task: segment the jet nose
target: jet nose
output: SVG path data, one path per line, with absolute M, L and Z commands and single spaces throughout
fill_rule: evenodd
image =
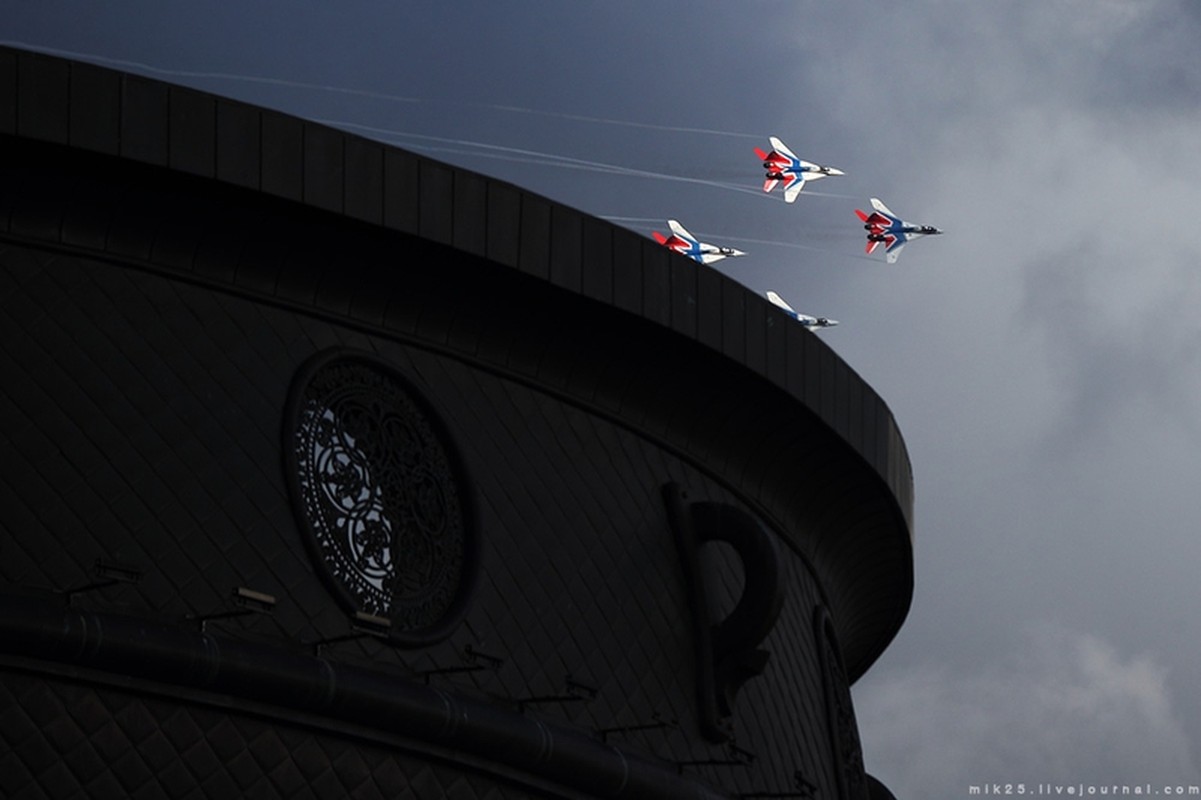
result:
M 847 173 L 839 169 L 835 168 L 827 168 L 826 170 L 829 175 L 836 176 L 843 176 Z

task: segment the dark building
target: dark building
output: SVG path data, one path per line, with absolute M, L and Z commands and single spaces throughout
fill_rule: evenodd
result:
M 0 796 L 191 796 L 697 798 L 738 797 L 887 798 L 888 791 L 865 773 L 849 690 L 898 632 L 912 596 L 912 477 L 904 444 L 887 406 L 827 345 L 735 282 L 643 238 L 505 183 L 266 109 L 81 63 L 0 48 Z

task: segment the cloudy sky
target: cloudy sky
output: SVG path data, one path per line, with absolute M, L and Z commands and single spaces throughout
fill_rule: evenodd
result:
M 980 783 L 1201 784 L 1201 696 L 1195 678 L 1201 658 L 1201 414 L 1201 275 L 1194 219 L 1201 192 L 1201 4 L 1191 0 L 914 0 L 908 3 L 612 0 L 541 2 L 166 3 L 0 2 L 0 39 L 118 66 L 325 121 L 514 182 L 646 234 L 672 216 L 706 239 L 750 252 L 719 265 L 753 291 L 776 290 L 800 310 L 843 321 L 821 335 L 889 402 L 908 443 L 916 477 L 916 595 L 907 623 L 889 651 L 854 689 L 868 765 L 900 798 L 959 798 Z M 802 157 L 848 173 L 816 183 L 792 206 L 759 191 L 761 169 L 751 149 L 777 134 Z M 905 218 L 942 227 L 947 235 L 911 243 L 895 266 L 864 257 L 862 231 L 852 212 L 877 195 Z

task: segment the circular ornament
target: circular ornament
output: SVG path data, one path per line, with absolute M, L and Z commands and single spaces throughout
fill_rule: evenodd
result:
M 316 567 L 348 613 L 360 612 L 389 620 L 390 637 L 398 644 L 424 644 L 444 637 L 463 614 L 473 581 L 475 560 L 473 526 L 463 473 L 445 430 L 428 403 L 390 366 L 370 355 L 337 351 L 320 355 L 300 370 L 293 384 L 284 433 L 284 453 L 294 507 Z

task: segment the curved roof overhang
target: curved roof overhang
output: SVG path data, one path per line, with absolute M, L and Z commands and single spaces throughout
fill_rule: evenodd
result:
M 45 213 L 6 214 L 0 235 L 92 253 L 203 283 L 232 286 L 276 303 L 401 338 L 418 338 L 456 357 L 485 364 L 610 417 L 672 449 L 744 497 L 820 575 L 852 680 L 862 674 L 898 632 L 912 596 L 913 481 L 910 461 L 898 427 L 883 399 L 818 337 L 793 323 L 761 297 L 721 274 L 612 224 L 506 183 L 302 119 L 151 79 L 49 56 L 0 47 L 0 131 L 9 154 L 0 153 L 10 176 L 23 172 Z M 265 230 L 295 239 L 287 259 L 246 244 Z M 140 249 L 118 235 L 122 226 L 152 226 L 153 247 Z M 121 203 L 104 196 L 104 176 L 121 173 Z M 94 219 L 72 226 L 71 210 L 85 206 Z M 354 232 L 353 264 L 346 259 L 347 225 Z M 418 307 L 441 296 L 440 312 Z M 447 304 L 445 292 L 472 285 Z M 420 265 L 397 272 L 398 260 Z

